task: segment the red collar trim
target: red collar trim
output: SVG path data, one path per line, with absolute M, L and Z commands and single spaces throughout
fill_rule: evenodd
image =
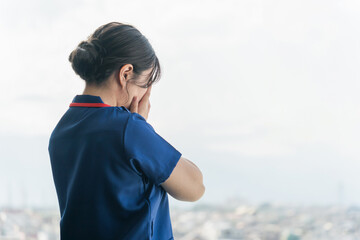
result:
M 68 106 L 73 107 L 110 107 L 112 106 L 104 103 L 76 103 L 74 102 L 72 103 Z

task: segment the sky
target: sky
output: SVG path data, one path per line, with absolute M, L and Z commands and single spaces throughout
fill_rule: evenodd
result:
M 218 203 L 234 197 L 251 202 L 274 202 L 304 204 L 360 204 L 359 168 L 360 118 L 359 72 L 360 60 L 360 2 L 356 0 L 301 0 L 185 1 L 115 1 L 111 0 L 71 1 L 50 1 L 44 0 L 24 1 L 2 0 L 0 4 L 0 58 L 1 74 L 0 103 L 2 110 L 0 121 L 0 205 L 58 207 L 47 150 L 49 136 L 75 95 L 82 93 L 85 83 L 72 70 L 68 57 L 71 51 L 99 26 L 112 21 L 127 23 L 136 27 L 147 37 L 155 50 L 163 70 L 162 79 L 152 87 L 151 108 L 148 120 L 158 133 L 202 170 L 206 191 L 202 199 L 195 203 L 180 202 L 169 197 L 170 204 L 184 207 L 207 203 Z

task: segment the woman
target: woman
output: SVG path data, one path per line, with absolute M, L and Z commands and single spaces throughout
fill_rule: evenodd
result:
M 170 219 L 167 193 L 178 200 L 194 202 L 201 198 L 205 191 L 202 174 L 195 164 L 184 158 L 180 152 L 158 134 L 147 121 L 150 105 L 149 99 L 153 82 L 160 80 L 160 65 L 152 47 L 147 39 L 133 26 L 116 22 L 111 22 L 101 26 L 85 41 L 80 42 L 76 49 L 71 52 L 69 59 L 76 74 L 86 81 L 86 85 L 83 94 L 75 96 L 69 107 L 56 126 L 51 135 L 48 148 L 51 162 L 51 166 L 61 214 L 60 227 L 61 240 L 76 239 L 147 239 L 166 240 L 173 239 L 172 227 Z

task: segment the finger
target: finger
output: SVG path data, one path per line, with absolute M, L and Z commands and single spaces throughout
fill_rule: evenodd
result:
M 138 97 L 134 96 L 131 103 L 130 110 L 131 112 L 135 112 L 138 113 L 138 103 L 137 98 Z
M 149 98 L 150 96 L 152 85 L 149 87 L 148 88 L 144 96 L 144 97 Z
M 153 86 L 151 86 L 147 88 L 147 90 L 139 102 L 141 103 L 149 101 L 150 94 L 151 88 Z

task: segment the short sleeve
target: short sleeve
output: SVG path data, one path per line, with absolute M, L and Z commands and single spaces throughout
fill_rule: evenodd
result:
M 124 133 L 124 149 L 126 157 L 132 167 L 137 171 L 139 170 L 134 168 L 140 168 L 140 170 L 149 180 L 156 185 L 159 185 L 169 177 L 179 160 L 182 154 L 174 147 L 157 133 L 151 125 L 138 113 L 130 113 L 128 121 Z

